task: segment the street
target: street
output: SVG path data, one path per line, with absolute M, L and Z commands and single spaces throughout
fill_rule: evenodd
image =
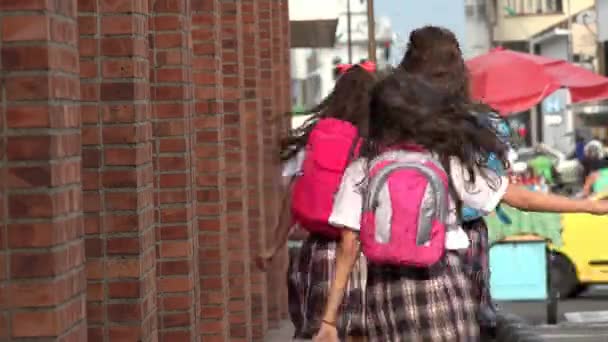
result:
M 503 310 L 519 315 L 529 323 L 535 325 L 535 331 L 539 332 L 547 341 L 574 342 L 608 342 L 608 286 L 598 286 L 591 289 L 577 298 L 560 301 L 559 306 L 559 325 L 551 326 L 546 324 L 546 305 L 542 302 L 504 302 L 498 303 Z

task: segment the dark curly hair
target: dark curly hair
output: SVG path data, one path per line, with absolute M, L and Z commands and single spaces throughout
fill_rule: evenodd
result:
M 303 125 L 296 129 L 291 130 L 288 136 L 281 141 L 280 160 L 287 160 L 293 157 L 300 149 L 304 147 L 308 139 L 309 135 L 317 121 L 322 118 L 336 118 L 349 122 L 358 128 L 360 135 L 364 136 L 368 129 L 370 92 L 376 81 L 376 76 L 356 64 L 339 77 L 332 92 L 318 105 L 308 111 L 312 116 L 305 121 Z
M 407 51 L 399 66 L 400 73 L 397 73 L 375 89 L 373 111 L 375 115 L 388 108 L 394 113 L 384 113 L 397 120 L 401 115 L 404 122 L 385 125 L 390 129 L 396 125 L 404 126 L 399 138 L 413 141 L 444 157 L 457 157 L 465 165 L 472 180 L 474 180 L 474 167 L 484 167 L 491 152 L 502 162 L 504 169 L 508 168 L 507 147 L 498 137 L 494 129 L 480 124 L 472 113 L 490 113 L 495 111 L 483 103 L 473 103 L 469 91 L 469 75 L 456 37 L 449 29 L 433 26 L 426 26 L 415 30 L 410 35 Z M 396 89 L 401 89 L 401 101 L 409 101 L 406 105 L 393 103 L 398 100 L 389 98 L 395 95 Z

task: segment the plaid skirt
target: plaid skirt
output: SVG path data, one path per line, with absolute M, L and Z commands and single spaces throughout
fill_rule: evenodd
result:
M 473 284 L 473 299 L 481 305 L 492 305 L 489 280 L 490 278 L 489 255 L 488 228 L 483 218 L 463 223 L 463 228 L 467 234 L 470 241 L 470 247 L 461 253 L 465 266 L 465 270 L 471 279 Z
M 335 275 L 335 266 L 337 241 L 318 236 L 311 235 L 304 243 L 299 253 L 298 259 L 289 275 L 295 287 L 300 307 L 300 326 L 294 337 L 306 339 L 312 338 L 319 330 L 326 305 L 329 290 Z M 366 336 L 367 332 L 366 325 L 365 290 L 367 264 L 365 258 L 361 255 L 356 263 L 350 278 L 341 307 L 337 324 L 340 336 Z
M 302 329 L 302 326 L 304 319 L 301 308 L 300 298 L 298 292 L 298 285 L 296 281 L 296 277 L 292 276 L 293 273 L 298 261 L 301 247 L 289 247 L 289 259 L 287 275 L 288 303 L 288 309 L 291 322 L 294 326 L 295 336 L 299 336 Z
M 453 252 L 448 252 L 443 262 L 428 269 L 416 269 L 368 265 L 367 298 L 368 335 L 369 341 L 414 342 L 472 342 L 479 341 L 479 327 L 476 315 L 477 307 L 472 297 L 471 281 L 465 272 L 461 257 Z

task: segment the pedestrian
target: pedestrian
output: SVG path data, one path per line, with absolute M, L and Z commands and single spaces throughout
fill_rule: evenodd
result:
M 583 168 L 583 178 L 586 179 L 590 175 L 595 172 L 603 168 L 608 167 L 608 161 L 605 156 L 604 145 L 597 139 L 593 139 L 585 144 L 584 149 L 584 157 L 582 162 Z
M 585 178 L 583 188 L 583 195 L 588 196 L 593 193 L 599 193 L 608 190 L 608 161 L 605 157 L 604 146 L 599 140 L 592 140 L 584 148 L 585 158 L 583 162 Z
M 275 233 L 277 241 L 260 257 L 267 260 L 273 257 L 278 247 L 284 245 L 290 224 L 296 223 L 309 232 L 299 252 L 296 260 L 292 260 L 288 282 L 295 293 L 290 294 L 290 300 L 299 304 L 299 315 L 295 309 L 295 305 L 289 305 L 294 311 L 292 321 L 297 324 L 294 338 L 309 339 L 319 330 L 329 290 L 335 271 L 336 254 L 342 252 L 336 248 L 342 236 L 330 226 L 325 216 L 325 226 L 333 230 L 326 233 L 323 229 L 313 230 L 312 223 L 316 227 L 323 223 L 312 220 L 304 220 L 320 207 L 322 202 L 329 202 L 328 214 L 333 200 L 333 193 L 329 192 L 325 177 L 330 176 L 335 184 L 336 192 L 344 171 L 350 160 L 356 157 L 361 132 L 366 132 L 369 115 L 369 92 L 377 79 L 367 63 L 365 66 L 354 65 L 343 71 L 330 95 L 309 112 L 313 115 L 301 127 L 294 130 L 282 141 L 281 156 L 286 164 L 282 175 L 289 178 L 292 204 L 285 207 L 291 207 L 292 219 Z M 364 338 L 366 334 L 366 323 L 364 303 L 364 286 L 366 263 L 365 258 L 359 254 L 349 283 L 344 303 L 341 308 L 344 315 L 336 324 L 342 337 L 352 340 Z M 335 146 L 345 140 L 341 133 L 341 127 L 346 131 L 350 128 L 357 138 L 347 142 L 348 146 L 346 153 L 336 150 Z M 308 164 L 327 172 L 316 178 L 313 169 L 309 175 L 304 170 Z M 319 134 L 321 127 L 339 127 L 337 132 L 326 131 Z M 310 198 L 307 203 L 302 203 L 301 199 L 313 194 L 324 198 Z M 311 136 L 322 138 L 315 140 L 315 146 L 310 143 Z
M 408 49 L 399 67 L 410 73 L 418 75 L 430 80 L 436 86 L 440 87 L 450 96 L 456 96 L 469 103 L 472 111 L 486 116 L 493 111 L 489 106 L 478 103 L 470 103 L 468 75 L 456 37 L 449 31 L 434 27 L 426 27 L 412 33 Z M 483 332 L 490 335 L 494 335 L 496 324 L 496 308 L 492 301 L 489 282 L 490 277 L 488 232 L 486 224 L 479 212 L 472 210 L 478 213 L 473 217 L 463 217 L 463 228 L 469 239 L 469 248 L 459 250 L 463 257 L 464 267 L 473 285 L 474 300 L 479 308 L 478 318 Z M 508 153 L 510 149 L 508 143 L 510 132 L 498 129 L 505 125 L 495 125 L 493 129 L 502 142 Z M 498 159 L 497 166 L 501 167 L 506 165 L 504 156 Z M 485 151 L 480 157 L 484 160 L 490 159 L 489 151 Z
M 402 154 L 415 158 L 417 166 L 435 161 L 446 175 L 441 184 L 449 184 L 449 210 L 444 215 L 442 198 L 434 186 L 428 198 L 439 205 L 423 216 L 412 216 L 421 220 L 439 215 L 438 221 L 445 225 L 445 231 L 437 231 L 433 220 L 433 232 L 443 239 L 441 259 L 431 265 L 413 266 L 396 265 L 400 263 L 391 259 L 394 255 L 383 256 L 388 260 L 382 263 L 369 262 L 366 293 L 369 341 L 479 341 L 478 304 L 472 297 L 472 279 L 466 272 L 461 250 L 466 250 L 470 243 L 459 222 L 460 208 L 464 205 L 489 214 L 502 201 L 513 207 L 529 211 L 608 213 L 608 201 L 574 200 L 550 194 L 532 192 L 509 184 L 507 178 L 486 167 L 488 154 L 492 153 L 506 168 L 507 149 L 496 135 L 496 132 L 480 124 L 470 113 L 475 109 L 467 94 L 468 84 L 466 77 L 458 77 L 458 74 L 467 75 L 454 35 L 444 28 L 426 27 L 412 32 L 408 54 L 420 54 L 422 52 L 438 49 L 430 54 L 424 52 L 409 64 L 410 70 L 401 70 L 381 81 L 372 89 L 368 138 L 362 148 L 361 157 L 352 163 L 345 172 L 340 189 L 336 195 L 330 222 L 355 235 L 361 229 L 364 252 L 371 258 L 371 250 L 365 248 L 370 240 L 368 215 L 361 226 L 364 207 L 380 219 L 376 224 L 390 227 L 387 246 L 397 244 L 389 238 L 399 230 L 379 209 L 385 210 L 391 202 L 412 205 L 407 199 L 417 198 L 407 187 L 397 187 L 390 177 L 383 187 L 375 190 L 371 185 L 382 180 L 374 179 L 370 170 L 374 170 L 377 160 L 400 160 Z M 342 293 L 358 250 L 344 248 L 352 254 L 339 253 L 336 260 L 336 275 L 327 302 L 323 323 L 314 341 L 338 341 L 335 323 L 338 317 Z M 424 76 L 411 72 L 429 67 L 429 61 L 437 57 L 442 63 L 432 64 L 436 68 Z M 392 207 L 390 212 L 403 218 L 404 207 Z M 428 202 L 420 202 L 418 208 L 428 208 Z M 460 82 L 445 82 L 456 77 Z M 423 215 L 423 210 L 415 211 L 416 215 Z M 433 171 L 438 178 L 441 172 Z M 427 190 L 421 193 L 427 198 Z M 437 249 L 437 243 L 429 245 Z

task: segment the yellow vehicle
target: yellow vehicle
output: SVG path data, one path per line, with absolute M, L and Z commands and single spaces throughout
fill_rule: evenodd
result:
M 585 290 L 588 285 L 595 284 L 608 284 L 608 215 L 599 216 L 588 214 L 562 214 L 562 232 L 563 246 L 559 248 L 552 248 L 554 254 L 551 263 L 551 283 L 559 292 L 559 297 L 573 297 Z M 608 199 L 608 192 L 594 195 L 594 199 Z

